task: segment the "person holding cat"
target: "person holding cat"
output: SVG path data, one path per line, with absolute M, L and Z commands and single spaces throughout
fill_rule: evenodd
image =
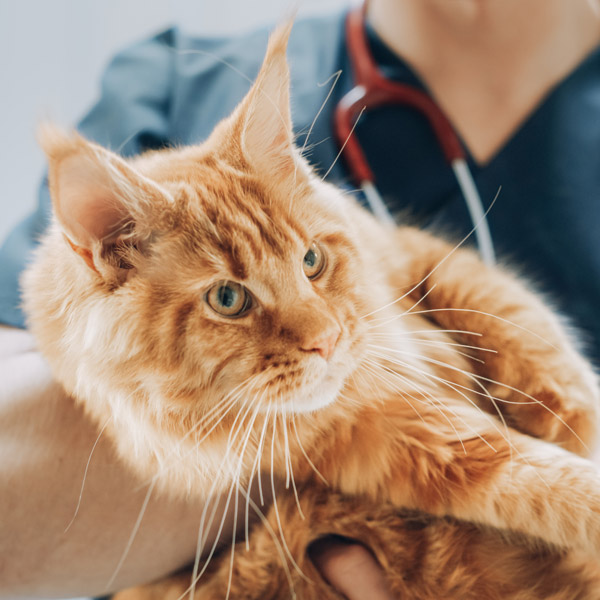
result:
M 496 2 L 429 0 L 373 0 L 368 7 L 368 34 L 376 60 L 389 77 L 408 80 L 429 90 L 453 123 L 467 147 L 482 197 L 489 204 L 502 185 L 498 202 L 489 215 L 491 230 L 501 255 L 508 253 L 553 292 L 560 306 L 589 333 L 591 353 L 598 358 L 600 338 L 596 307 L 600 294 L 600 251 L 594 230 L 600 181 L 594 158 L 600 139 L 598 98 L 600 21 L 587 1 L 539 0 Z M 54 383 L 26 333 L 6 326 L 1 332 L 3 390 L 0 405 L 1 482 L 0 513 L 5 515 L 0 551 L 3 560 L 0 593 L 7 595 L 102 594 L 120 548 L 124 548 L 145 496 L 99 434 Z M 105 76 L 102 100 L 80 125 L 86 135 L 131 155 L 159 146 L 201 140 L 239 100 L 248 84 L 225 66 L 206 65 L 207 52 L 233 61 L 244 72 L 258 69 L 266 40 L 265 32 L 220 47 L 170 31 L 128 51 L 116 59 Z M 444 224 L 460 235 L 471 229 L 455 185 L 425 125 L 409 111 L 384 110 L 364 116 L 357 129 L 392 211 L 411 210 L 412 218 L 425 225 Z M 343 18 L 298 22 L 290 42 L 295 115 L 300 147 L 328 89 L 315 86 L 340 69 L 345 69 L 307 141 L 307 147 L 330 136 L 332 106 L 351 84 L 344 53 Z M 152 497 L 137 536 L 114 583 L 114 590 L 172 571 L 194 559 L 199 506 Z M 328 580 L 349 598 L 373 598 L 381 586 L 376 566 L 367 551 L 355 545 L 321 547 L 321 565 Z M 43 224 L 47 192 L 43 190 L 41 211 L 10 236 L 0 253 L 2 302 L 0 318 L 9 326 L 22 326 L 16 283 L 28 247 Z M 310 159 L 326 173 L 339 150 L 328 140 L 311 148 Z M 294 55 L 303 56 L 309 71 L 294 73 Z M 338 161 L 329 175 L 340 180 L 347 176 Z M 210 90 L 199 99 L 197 89 Z

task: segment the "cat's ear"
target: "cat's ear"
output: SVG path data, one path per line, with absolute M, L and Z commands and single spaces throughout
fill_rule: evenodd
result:
M 40 129 L 39 140 L 48 160 L 49 170 L 48 177 L 54 212 L 72 249 L 83 258 L 88 266 L 97 272 L 123 267 L 123 249 L 127 244 L 132 245 L 148 237 L 150 233 L 149 217 L 152 213 L 152 206 L 164 201 L 167 193 L 156 184 L 139 173 L 115 154 L 85 139 L 76 133 L 68 134 L 49 124 Z
M 291 21 L 275 29 L 270 38 L 265 58 L 256 80 L 240 107 L 242 146 L 245 154 L 251 162 L 275 174 L 284 175 L 294 171 L 295 161 L 293 149 L 293 135 L 290 106 L 290 75 L 286 55 L 287 44 L 292 26 Z

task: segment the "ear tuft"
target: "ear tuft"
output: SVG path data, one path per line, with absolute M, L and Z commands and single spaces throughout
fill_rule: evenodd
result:
M 266 55 L 263 63 L 267 63 L 273 60 L 273 56 L 278 55 L 283 55 L 284 61 L 290 36 L 293 26 L 293 18 L 290 19 L 276 27 L 276 29 L 270 34 Z
M 66 131 L 60 127 L 50 122 L 44 122 L 38 127 L 37 138 L 39 144 L 50 162 L 59 161 L 67 156 L 84 148 L 88 142 L 79 134 L 75 131 Z
M 277 28 L 270 36 L 265 58 L 255 82 L 236 112 L 241 121 L 242 143 L 243 151 L 252 164 L 275 175 L 293 172 L 295 164 L 293 153 L 293 136 L 290 106 L 290 76 L 286 54 L 287 46 L 293 22 L 290 20 Z

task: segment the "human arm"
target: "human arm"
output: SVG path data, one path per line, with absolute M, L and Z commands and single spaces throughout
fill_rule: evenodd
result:
M 101 436 L 91 457 L 78 513 L 70 527 L 66 530 L 76 510 L 87 462 L 98 436 L 98 430 L 52 380 L 46 364 L 33 347 L 31 336 L 23 331 L 1 328 L 0 333 L 0 488 L 0 597 L 103 594 L 125 548 L 148 490 L 116 457 L 108 439 Z M 199 501 L 183 501 L 152 495 L 134 542 L 111 588 L 116 589 L 153 579 L 183 566 L 193 559 L 202 505 Z

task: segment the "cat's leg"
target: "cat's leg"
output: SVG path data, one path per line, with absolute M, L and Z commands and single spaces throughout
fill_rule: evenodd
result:
M 526 284 L 500 269 L 485 267 L 473 252 L 453 249 L 449 244 L 409 227 L 398 231 L 397 239 L 411 262 L 401 275 L 394 276 L 394 286 L 405 291 L 409 282 L 422 282 L 412 292 L 411 303 L 423 299 L 416 310 L 443 329 L 472 332 L 476 335 L 453 333 L 463 343 L 483 349 L 474 356 L 482 361 L 473 367 L 482 382 L 497 399 L 496 403 L 511 425 L 523 432 L 556 443 L 579 454 L 588 454 L 595 442 L 600 405 L 598 381 L 588 363 L 581 357 L 559 319 Z
M 305 489 L 299 498 L 305 519 L 301 520 L 292 497 L 285 499 L 282 511 L 287 513 L 289 528 L 310 527 L 308 539 L 331 534 L 354 538 L 371 550 L 385 572 L 388 585 L 394 597 L 404 600 L 437 600 L 441 598 L 461 600 L 561 600 L 588 599 L 600 597 L 600 565 L 576 552 L 537 548 L 519 536 L 510 537 L 496 530 L 477 527 L 468 523 L 398 510 L 390 505 L 372 502 L 363 497 L 346 497 L 328 490 Z M 299 599 L 311 590 L 311 584 L 305 580 L 298 580 Z M 264 530 L 256 535 L 265 535 Z
M 405 600 L 437 600 L 441 598 L 460 600 L 566 600 L 600 598 L 600 565 L 582 553 L 537 547 L 524 538 L 450 519 L 398 510 L 389 505 L 371 502 L 362 497 L 347 497 L 325 490 L 310 489 L 302 493 L 300 501 L 314 536 L 332 533 L 357 539 L 372 551 L 385 572 L 387 581 L 394 598 Z M 289 524 L 293 527 L 307 527 L 296 512 Z M 284 501 L 293 504 L 293 498 Z
M 444 511 L 460 519 L 477 522 L 535 537 L 562 548 L 573 548 L 600 559 L 600 471 L 593 463 L 545 442 L 514 435 L 511 440 L 512 448 L 502 448 L 503 441 L 497 438 L 492 443 L 494 451 L 478 440 L 467 445 L 467 454 L 460 448 L 454 448 L 463 457 L 452 465 L 445 465 L 439 473 L 443 478 L 438 489 L 446 494 Z M 426 501 L 433 498 L 430 490 L 423 490 Z
M 375 501 L 390 501 L 396 506 L 416 509 L 439 516 L 445 515 L 505 530 L 511 530 L 561 547 L 578 549 L 600 558 L 600 471 L 593 463 L 551 444 L 515 431 L 503 430 L 492 417 L 456 400 L 449 399 L 442 404 L 419 408 L 422 419 L 416 419 L 411 409 L 400 400 L 366 408 L 345 432 L 342 425 L 335 426 L 339 432 L 329 451 L 316 458 L 315 466 L 332 486 L 348 494 L 365 494 Z

